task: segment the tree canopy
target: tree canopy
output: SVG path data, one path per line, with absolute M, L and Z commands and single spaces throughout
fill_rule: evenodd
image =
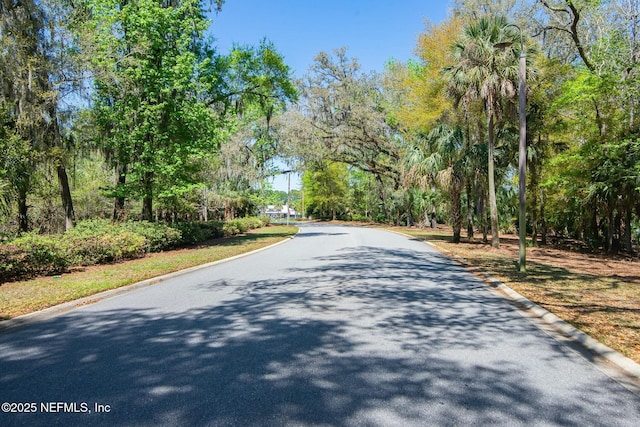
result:
M 71 4 L 64 0 L 1 2 L 0 99 L 0 214 L 3 233 L 11 235 L 25 230 L 56 231 L 71 228 L 76 218 L 103 217 L 174 221 L 230 217 L 263 211 L 267 204 L 280 204 L 267 180 L 278 173 L 300 172 L 304 184 L 295 202 L 313 216 L 430 226 L 442 221 L 452 225 L 455 242 L 478 231 L 496 247 L 500 232 L 515 231 L 517 210 L 518 64 L 522 40 L 527 60 L 527 231 L 533 244 L 545 244 L 548 236 L 569 237 L 609 251 L 633 251 L 640 236 L 640 212 L 638 162 L 638 109 L 640 87 L 638 76 L 640 6 L 635 2 L 544 0 L 502 1 L 456 0 L 449 16 L 440 23 L 427 23 L 414 48 L 415 57 L 405 62 L 391 60 L 383 73 L 366 72 L 345 48 L 319 53 L 305 75 L 296 79 L 273 43 L 265 39 L 221 53 L 205 34 L 211 23 L 205 17 L 210 4 L 199 0 L 159 1 L 82 0 Z

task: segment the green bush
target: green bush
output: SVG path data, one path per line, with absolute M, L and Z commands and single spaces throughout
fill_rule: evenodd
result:
M 230 236 L 247 232 L 249 230 L 264 227 L 264 222 L 261 218 L 255 217 L 247 217 L 245 218 L 239 218 L 227 221 L 224 225 L 223 229 L 225 236 Z
M 223 231 L 225 236 L 231 236 L 236 235 L 242 233 L 242 232 L 235 223 L 230 222 L 226 222 L 223 227 Z
M 259 218 L 261 222 L 263 227 L 265 227 L 271 224 L 271 218 L 267 216 L 261 216 Z
M 146 252 L 156 252 L 173 247 L 181 242 L 181 234 L 179 230 L 164 224 L 153 223 L 145 221 L 132 221 L 120 223 L 115 223 L 109 220 L 103 219 L 96 219 L 79 222 L 75 227 L 64 234 L 64 237 L 72 240 L 87 239 L 95 239 L 104 236 L 115 236 L 125 233 L 133 233 L 144 237 L 145 241 L 145 248 Z M 94 243 L 101 245 L 107 244 L 108 239 L 103 239 L 103 243 Z M 118 251 L 114 247 L 113 254 Z
M 104 219 L 94 219 L 90 220 L 79 221 L 73 228 L 65 232 L 63 236 L 84 237 L 91 237 L 106 234 L 112 234 L 117 227 L 115 223 L 110 220 Z
M 125 230 L 144 236 L 146 240 L 146 252 L 157 252 L 174 247 L 182 242 L 182 234 L 180 230 L 171 226 L 164 224 L 153 223 L 146 221 L 138 221 L 134 222 L 126 222 L 121 224 L 120 227 Z
M 41 236 L 33 232 L 27 233 L 13 240 L 11 243 L 0 246 L 0 281 L 14 280 L 20 278 L 42 275 L 56 274 L 65 271 L 71 263 L 67 251 L 66 245 L 58 239 L 47 236 Z
M 243 221 L 240 219 L 234 219 L 225 222 L 223 229 L 225 230 L 225 235 L 231 235 L 243 233 L 248 230 L 248 226 L 245 221 Z M 236 232 L 230 232 L 234 230 Z
M 171 226 L 181 232 L 181 243 L 186 244 L 192 244 L 202 242 L 207 240 L 224 236 L 223 227 L 223 223 L 218 221 L 211 221 L 207 222 L 192 222 L 178 223 Z
M 140 257 L 146 252 L 162 250 L 174 245 L 179 241 L 179 231 L 172 229 L 165 225 L 146 222 L 135 222 L 117 223 L 104 219 L 94 219 L 80 222 L 73 228 L 62 235 L 62 239 L 68 245 L 70 262 L 74 265 L 91 265 L 112 262 Z
M 141 257 L 146 252 L 163 250 L 181 244 L 191 244 L 225 236 L 231 236 L 243 233 L 251 229 L 259 228 L 269 223 L 269 218 L 250 217 L 235 219 L 224 223 L 217 221 L 179 223 L 171 226 L 146 222 L 135 222 L 117 223 L 104 219 L 81 221 L 72 229 L 60 236 L 44 236 L 33 233 L 28 233 L 6 243 L 0 245 L 0 282 L 39 275 L 57 274 L 63 272 L 71 265 L 92 265 Z
M 248 230 L 260 228 L 264 226 L 262 219 L 257 217 L 248 217 L 246 218 L 241 218 L 240 221 L 243 222 Z
M 352 214 L 351 217 L 351 221 L 366 222 L 370 222 L 371 220 L 370 218 L 364 215 L 360 214 Z
M 143 236 L 133 232 L 115 229 L 113 233 L 105 233 L 94 236 L 81 237 L 75 236 L 64 236 L 69 248 L 70 261 L 75 265 L 92 265 L 118 261 L 136 258 L 143 256 L 147 248 L 147 239 Z

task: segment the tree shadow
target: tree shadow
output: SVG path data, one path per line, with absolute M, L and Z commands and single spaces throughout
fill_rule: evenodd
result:
M 306 233 L 301 233 L 297 235 L 296 234 L 296 238 L 305 238 L 323 236 L 333 236 L 346 235 L 349 233 L 344 233 L 340 232 L 336 233 L 316 232 L 304 232 Z
M 217 426 L 332 425 L 530 425 L 623 425 L 640 416 L 640 400 L 603 376 L 585 377 L 576 391 L 571 374 L 582 380 L 582 369 L 566 369 L 569 350 L 545 335 L 516 313 L 504 300 L 487 292 L 483 284 L 439 254 L 361 246 L 342 250 L 284 272 L 280 278 L 250 281 L 216 278 L 193 286 L 202 304 L 188 311 L 153 308 L 123 308 L 100 311 L 96 305 L 0 335 L 0 400 L 18 402 L 85 402 L 111 405 L 110 414 L 0 414 L 1 425 L 213 425 Z M 529 370 L 526 359 L 554 368 L 547 374 Z

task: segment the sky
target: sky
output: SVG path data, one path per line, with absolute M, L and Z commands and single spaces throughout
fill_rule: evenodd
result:
M 212 24 L 209 31 L 221 53 L 227 53 L 234 43 L 244 45 L 256 45 L 264 38 L 272 41 L 296 77 L 301 77 L 307 72 L 315 56 L 322 51 L 328 52 L 343 47 L 347 47 L 349 56 L 357 58 L 363 70 L 381 72 L 390 59 L 405 61 L 412 57 L 418 35 L 425 29 L 425 22 L 438 23 L 445 19 L 450 7 L 450 1 L 418 0 L 326 0 L 322 1 L 308 0 L 226 0 L 220 12 L 211 13 Z M 287 186 L 286 176 L 274 181 L 274 188 L 285 191 Z M 300 188 L 299 178 L 292 177 L 291 188 Z

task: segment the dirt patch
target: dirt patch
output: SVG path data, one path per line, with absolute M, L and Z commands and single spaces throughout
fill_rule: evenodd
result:
M 558 246 L 550 245 L 535 247 L 528 247 L 526 253 L 528 262 L 533 262 L 550 265 L 583 273 L 616 278 L 640 284 L 640 260 L 627 256 L 586 253 L 582 250 L 572 250 L 563 245 Z M 510 257 L 518 258 L 519 250 L 518 236 L 504 235 L 501 238 L 501 248 L 496 250 L 487 245 L 482 244 L 484 250 L 496 251 Z

